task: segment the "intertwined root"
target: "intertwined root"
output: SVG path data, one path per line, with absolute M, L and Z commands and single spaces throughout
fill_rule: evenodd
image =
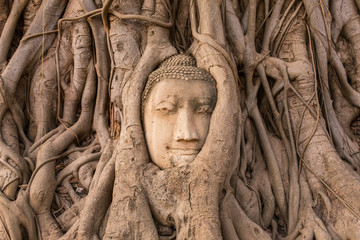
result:
M 16 197 L 18 185 L 26 184 L 29 179 L 30 175 L 30 168 L 34 166 L 31 160 L 27 159 L 27 161 L 18 154 L 10 147 L 4 143 L 0 141 L 1 150 L 0 153 L 0 173 L 2 177 L 1 189 L 6 196 L 14 200 Z
M 326 2 L 314 0 L 295 1 L 226 1 L 186 0 L 169 2 L 160 0 L 133 1 L 53 0 L 41 1 L 14 0 L 11 8 L 0 0 L 0 66 L 2 70 L 0 82 L 0 238 L 61 239 L 157 238 L 163 233 L 170 235 L 177 231 L 177 238 L 209 239 L 213 238 L 238 239 L 329 239 L 359 239 L 359 179 L 360 159 L 349 125 L 358 113 L 360 64 L 358 1 L 347 0 Z M 193 54 L 199 65 L 209 71 L 217 81 L 218 103 L 213 115 L 208 139 L 194 163 L 187 166 L 162 171 L 149 160 L 140 119 L 140 98 L 147 76 L 165 59 L 179 51 Z M 24 29 L 15 31 L 21 12 L 24 12 Z M 16 43 L 17 32 L 27 31 L 20 43 Z M 116 143 L 110 142 L 109 122 L 113 137 L 120 137 Z
M 300 204 L 300 218 L 296 226 L 294 231 L 287 236 L 284 240 L 301 239 L 321 239 L 328 240 L 332 239 L 332 238 L 323 222 L 316 214 L 313 209 L 313 205 L 311 193 L 308 183 L 306 181 L 305 176 L 303 173 L 300 178 L 301 194 L 302 198 Z

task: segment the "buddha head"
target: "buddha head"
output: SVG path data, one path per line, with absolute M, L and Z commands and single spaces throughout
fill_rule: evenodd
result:
M 188 55 L 180 54 L 171 57 L 163 62 L 158 69 L 150 74 L 147 83 L 143 92 L 142 103 L 142 113 L 145 136 L 151 160 L 162 169 L 185 166 L 194 160 L 204 145 L 209 129 L 211 115 L 216 104 L 217 96 L 215 80 L 207 71 L 196 67 L 196 62 L 194 58 Z

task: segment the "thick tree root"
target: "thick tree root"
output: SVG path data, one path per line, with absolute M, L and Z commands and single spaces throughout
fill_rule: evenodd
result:
M 305 179 L 305 175 L 303 173 L 300 177 L 301 195 L 302 197 L 300 205 L 300 210 L 299 214 L 300 218 L 296 227 L 294 231 L 282 240 L 307 239 L 305 240 L 320 239 L 328 240 L 332 239 L 331 235 L 328 232 L 324 224 L 320 218 L 316 215 L 312 208 L 312 197 L 310 189 L 308 184 Z
M 264 239 L 271 239 L 269 235 L 258 225 L 251 221 L 242 209 L 238 204 L 236 200 L 231 193 L 228 198 L 222 202 L 220 217 L 222 223 L 223 233 L 225 239 Z

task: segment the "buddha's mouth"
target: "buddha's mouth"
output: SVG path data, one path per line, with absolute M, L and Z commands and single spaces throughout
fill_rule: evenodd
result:
M 199 149 L 187 149 L 177 148 L 175 149 L 171 149 L 172 155 L 172 156 L 170 159 L 170 163 L 172 167 L 180 167 L 185 166 L 189 164 L 196 159 L 197 156 L 200 151 Z
M 184 148 L 171 148 L 170 150 L 174 153 L 178 155 L 188 156 L 197 155 L 200 151 L 200 149 Z

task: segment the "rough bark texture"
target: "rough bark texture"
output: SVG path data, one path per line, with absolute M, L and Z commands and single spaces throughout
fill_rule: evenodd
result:
M 360 71 L 360 1 L 354 0 L 138 0 L 0 0 L 0 239 L 230 239 L 360 239 L 360 162 L 359 145 Z M 193 161 L 185 165 L 162 169 L 153 162 L 149 155 L 142 120 L 142 93 L 149 75 L 166 59 L 180 53 L 192 54 L 198 67 L 207 70 L 215 79 L 217 92 L 216 105 L 212 113 L 206 140 Z

